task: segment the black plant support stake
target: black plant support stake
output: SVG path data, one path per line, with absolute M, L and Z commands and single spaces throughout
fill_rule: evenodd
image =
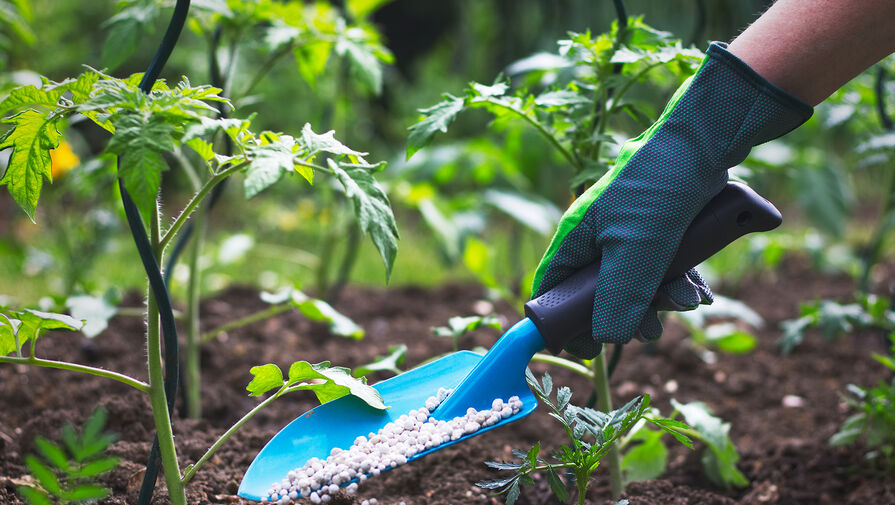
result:
M 169 412 L 173 412 L 178 380 L 179 347 L 175 323 L 169 294 L 144 226 L 142 216 L 126 189 L 123 179 L 119 178 L 119 187 L 127 221 L 149 281 L 151 289 L 159 307 L 159 315 L 164 337 L 165 359 L 165 379 L 164 388 Z M 177 0 L 172 18 L 162 41 L 139 86 L 144 93 L 149 93 L 175 46 L 186 20 L 191 0 Z M 138 500 L 138 505 L 148 505 L 151 500 L 159 470 L 159 441 L 156 433 Z

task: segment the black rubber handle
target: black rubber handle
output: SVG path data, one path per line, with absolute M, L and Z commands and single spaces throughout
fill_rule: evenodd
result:
M 694 219 L 683 236 L 682 241 L 664 277 L 663 282 L 672 280 L 710 257 L 741 236 L 753 232 L 766 231 L 776 228 L 783 221 L 780 212 L 770 203 L 746 185 L 736 182 L 728 182 L 724 189 L 710 201 Z M 525 314 L 536 325 L 544 339 L 547 349 L 554 353 L 559 353 L 567 343 L 590 332 L 599 260 L 581 269 L 551 290 L 525 304 Z

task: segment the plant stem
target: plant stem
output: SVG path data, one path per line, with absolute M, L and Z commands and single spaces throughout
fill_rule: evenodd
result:
M 200 343 L 206 343 L 212 340 L 219 334 L 246 326 L 253 323 L 264 320 L 290 310 L 292 307 L 288 302 L 283 304 L 273 305 L 268 308 L 263 310 L 224 324 L 207 332 L 201 334 L 200 339 Z
M 161 347 L 159 313 L 158 304 L 152 289 L 149 289 L 147 307 L 147 347 L 150 395 L 151 407 L 160 447 L 161 459 L 170 498 L 173 505 L 186 505 L 185 491 L 180 479 L 180 473 L 174 440 L 170 413 L 168 409 L 165 391 Z M 159 216 L 158 207 L 154 205 L 150 221 L 150 240 L 158 260 L 160 248 L 159 233 Z
M 608 413 L 612 411 L 612 406 L 611 395 L 605 360 L 605 355 L 602 353 L 591 362 L 593 373 L 593 382 L 597 395 L 597 401 L 598 409 L 604 413 Z M 619 451 L 614 444 L 607 454 L 609 466 L 610 487 L 612 494 L 614 500 L 620 497 L 624 491 L 624 486 L 621 473 L 621 459 Z
M 203 200 L 214 187 L 221 182 L 234 173 L 246 167 L 250 163 L 246 161 L 231 166 L 217 173 L 207 181 L 198 192 L 194 195 L 159 241 L 159 246 L 160 250 L 164 250 Z
M 535 119 L 528 116 L 521 111 L 497 102 L 492 102 L 492 104 L 503 108 L 516 114 L 521 118 L 526 121 L 545 137 L 548 142 L 563 155 L 574 168 L 577 173 L 584 169 L 580 160 L 572 153 L 563 147 L 555 137 L 539 122 Z
M 14 357 L 0 356 L 0 363 L 18 364 L 73 371 L 111 379 L 125 384 L 145 393 L 150 393 L 150 386 L 146 383 L 126 375 L 120 373 L 98 368 L 68 362 L 49 360 L 32 357 Z
M 202 465 L 241 427 L 256 414 L 283 394 L 286 390 L 285 386 L 278 391 L 266 399 L 246 414 L 215 441 L 215 442 L 197 462 L 187 468 L 181 480 L 182 485 L 188 483 Z
M 548 354 L 540 353 L 536 353 L 531 360 L 534 362 L 540 362 L 559 366 L 583 376 L 592 381 L 594 381 L 594 375 L 592 371 L 582 364 L 560 357 Z
M 194 230 L 190 252 L 189 263 L 189 276 L 187 300 L 187 313 L 188 329 L 186 337 L 185 361 L 186 369 L 186 396 L 187 416 L 191 419 L 199 419 L 201 415 L 200 330 L 199 326 L 200 320 L 200 294 L 201 274 L 199 261 L 205 236 L 204 215 L 205 211 L 201 208 L 196 214 L 193 222 Z

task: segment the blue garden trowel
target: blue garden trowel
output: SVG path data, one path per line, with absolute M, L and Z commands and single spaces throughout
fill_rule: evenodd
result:
M 356 397 L 347 396 L 328 402 L 302 414 L 279 432 L 261 451 L 246 472 L 238 491 L 240 497 L 261 501 L 274 483 L 281 481 L 291 470 L 302 466 L 312 457 L 325 459 L 333 448 L 348 449 L 357 437 L 377 431 L 403 414 L 424 406 L 427 398 L 435 396 L 440 388 L 453 389 L 453 393 L 431 414 L 438 419 L 448 420 L 465 414 L 468 408 L 488 409 L 495 398 L 519 397 L 524 405 L 519 413 L 461 438 L 414 455 L 411 461 L 449 445 L 522 418 L 536 409 L 537 401 L 526 384 L 525 370 L 533 355 L 545 348 L 555 353 L 560 352 L 566 343 L 590 330 L 596 277 L 599 267 L 598 262 L 581 270 L 561 284 L 525 305 L 526 317 L 506 332 L 484 356 L 467 351 L 453 353 L 375 385 L 389 409 L 379 410 L 370 407 Z M 665 278 L 669 281 L 713 255 L 734 240 L 750 232 L 771 230 L 779 225 L 782 219 L 778 209 L 742 183 L 730 182 L 694 219 L 686 233 Z

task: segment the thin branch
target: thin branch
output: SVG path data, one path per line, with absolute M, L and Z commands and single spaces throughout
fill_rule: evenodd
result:
M 145 393 L 149 394 L 149 385 L 139 380 L 120 373 L 98 368 L 67 362 L 49 360 L 31 357 L 14 357 L 0 356 L 0 363 L 18 364 L 74 371 L 111 379 L 125 384 Z

